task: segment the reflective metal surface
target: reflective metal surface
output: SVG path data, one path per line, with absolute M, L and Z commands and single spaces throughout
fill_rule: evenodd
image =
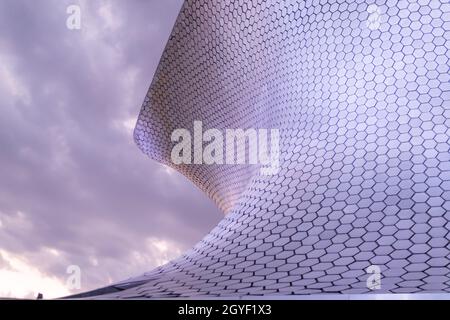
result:
M 352 294 L 379 293 L 441 293 L 450 291 L 449 251 L 450 227 L 450 76 L 449 72 L 450 42 L 450 5 L 448 1 L 426 0 L 413 1 L 315 0 L 307 1 L 245 0 L 227 1 L 193 0 L 186 2 L 180 13 L 141 111 L 135 132 L 135 139 L 139 147 L 152 158 L 174 167 L 194 182 L 227 213 L 217 227 L 185 255 L 134 280 L 139 282 L 124 291 L 119 283 L 116 291 L 104 297 L 135 298 L 195 297 L 290 296 L 327 293 Z M 251 166 L 173 165 L 170 160 L 170 133 L 177 128 L 191 128 L 195 119 L 212 128 L 279 128 L 281 135 L 281 171 L 275 176 L 262 176 Z M 381 290 L 368 289 L 366 268 L 372 265 L 381 267 Z

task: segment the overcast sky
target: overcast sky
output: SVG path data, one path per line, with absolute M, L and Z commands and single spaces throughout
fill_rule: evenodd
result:
M 143 100 L 183 0 L 66 0 L 0 0 L 0 292 L 0 296 L 33 297 L 41 291 L 46 299 L 74 292 L 89 290 L 145 272 L 183 252 L 203 237 L 221 219 L 221 214 L 212 202 L 184 177 L 146 157 L 133 142 L 132 131 Z M 81 7 L 81 30 L 70 30 L 66 27 L 67 7 L 75 3 Z M 81 267 L 81 289 L 73 291 L 66 287 L 67 269 L 71 264 Z

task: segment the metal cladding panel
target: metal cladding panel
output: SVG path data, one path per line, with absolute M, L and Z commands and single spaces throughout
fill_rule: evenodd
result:
M 107 296 L 116 298 L 269 295 L 295 295 L 321 293 L 421 293 L 450 291 L 449 249 L 450 231 L 450 50 L 450 3 L 445 0 L 342 1 L 330 0 L 293 1 L 240 0 L 232 1 L 190 0 L 185 2 L 177 20 L 142 108 L 135 131 L 135 139 L 139 147 L 152 158 L 175 168 L 194 182 L 227 214 L 215 229 L 183 256 L 134 280 L 138 285 Z M 177 128 L 191 129 L 194 120 L 200 120 L 209 128 L 276 128 L 280 129 L 281 167 L 277 175 L 264 176 L 252 165 L 173 165 L 170 159 L 172 131 Z M 365 269 L 373 264 L 381 267 L 381 290 L 371 291 L 366 284 L 368 274 Z

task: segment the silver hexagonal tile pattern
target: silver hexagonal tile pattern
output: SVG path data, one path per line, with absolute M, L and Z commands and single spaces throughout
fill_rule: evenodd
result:
M 450 3 L 446 0 L 397 0 L 377 1 L 355 0 L 310 0 L 306 1 L 266 0 L 190 0 L 185 2 L 177 20 L 142 108 L 135 132 L 135 139 L 139 147 L 152 158 L 175 168 L 193 181 L 227 214 L 215 229 L 182 257 L 143 275 L 112 287 L 118 290 L 101 297 L 132 298 L 267 295 L 294 295 L 320 293 L 369 293 L 366 268 L 374 264 L 381 267 L 381 289 L 375 293 L 450 292 L 450 63 Z M 212 128 L 276 128 L 280 129 L 281 169 L 277 175 L 263 177 L 254 166 L 173 165 L 170 159 L 171 146 L 170 133 L 177 128 L 191 129 L 194 120 L 202 120 L 205 126 Z

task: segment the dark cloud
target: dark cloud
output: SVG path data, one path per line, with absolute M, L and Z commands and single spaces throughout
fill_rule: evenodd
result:
M 70 1 L 48 0 L 34 1 L 2 0 L 0 6 L 0 159 L 0 249 L 24 258 L 43 273 L 65 279 L 66 267 L 73 263 L 82 267 L 84 290 L 98 286 L 146 271 L 172 254 L 175 249 L 184 250 L 196 242 L 214 226 L 221 216 L 214 204 L 182 176 L 147 158 L 134 144 L 131 130 L 181 5 L 182 0 L 124 1 Z M 66 9 L 69 4 L 80 4 L 82 11 L 82 29 L 74 32 L 66 28 Z

